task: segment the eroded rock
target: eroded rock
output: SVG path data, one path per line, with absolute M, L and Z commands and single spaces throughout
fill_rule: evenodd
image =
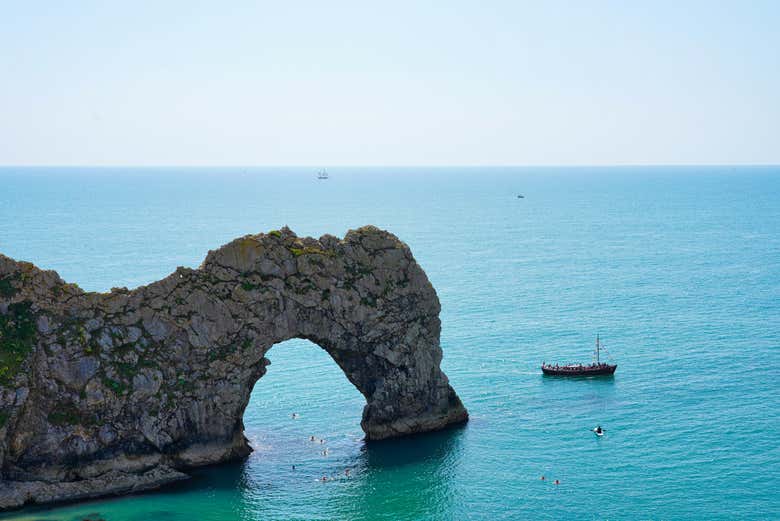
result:
M 140 490 L 187 477 L 186 468 L 240 458 L 252 451 L 243 435 L 242 416 L 255 382 L 266 373 L 266 353 L 274 344 L 292 338 L 306 338 L 322 346 L 366 399 L 361 425 L 369 441 L 438 429 L 467 420 L 467 413 L 439 366 L 441 360 L 439 304 L 435 291 L 407 247 L 393 235 L 370 226 L 350 231 L 345 237 L 299 238 L 288 229 L 239 238 L 208 254 L 199 270 L 180 268 L 161 281 L 129 291 L 123 288 L 104 294 L 84 292 L 55 273 L 0 256 L 0 509 L 30 502 L 45 502 Z

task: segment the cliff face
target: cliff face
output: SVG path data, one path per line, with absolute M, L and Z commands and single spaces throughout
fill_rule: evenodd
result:
M 389 233 L 369 226 L 349 232 L 343 240 L 327 235 L 319 239 L 299 238 L 288 229 L 240 238 L 208 254 L 199 270 L 180 268 L 165 279 L 134 290 L 116 289 L 107 294 L 87 293 L 55 274 L 0 255 L 0 509 L 26 504 L 134 491 L 185 478 L 188 467 L 227 461 L 251 452 L 243 433 L 242 416 L 254 384 L 266 372 L 266 353 L 274 344 L 292 338 L 307 338 L 327 351 L 366 399 L 361 425 L 369 441 L 438 429 L 467 420 L 467 412 L 441 370 L 439 301 L 431 284 L 405 244 Z

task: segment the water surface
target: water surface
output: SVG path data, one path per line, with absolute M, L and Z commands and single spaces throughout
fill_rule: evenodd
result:
M 0 519 L 210 520 L 325 519 L 383 520 L 618 519 L 780 519 L 780 443 L 780 168 L 665 168 L 483 168 L 331 169 L 331 180 L 317 181 L 314 169 L 0 168 L 0 252 L 51 269 L 88 290 L 104 291 L 114 286 L 134 287 L 164 277 L 180 265 L 196 267 L 208 251 L 240 235 L 290 226 L 300 235 L 337 234 L 368 223 L 389 229 L 408 244 L 434 284 L 442 303 L 443 366 L 472 416 L 465 428 L 385 443 L 364 444 L 359 424 L 363 399 L 324 351 L 304 340 L 292 340 L 271 348 L 269 373 L 256 385 L 244 419 L 255 452 L 244 462 L 198 471 L 193 480 L 155 493 L 49 508 L 27 508 Z M 588 360 L 597 331 L 619 366 L 614 379 L 560 380 L 540 376 L 540 361 Z M 608 430 L 602 439 L 588 432 L 597 422 Z M 309 442 L 310 435 L 327 440 L 324 444 Z

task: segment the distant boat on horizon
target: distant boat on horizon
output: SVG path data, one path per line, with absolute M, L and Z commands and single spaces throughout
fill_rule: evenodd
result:
M 595 362 L 588 365 L 579 364 L 555 365 L 543 363 L 541 367 L 542 371 L 545 375 L 556 376 L 600 376 L 613 375 L 617 367 L 617 364 L 608 364 L 600 362 L 600 351 L 602 347 L 599 336 L 597 334 L 595 354 Z
M 329 177 L 328 173 L 325 169 L 321 169 L 318 173 L 317 175 L 317 179 L 322 180 L 329 179 Z

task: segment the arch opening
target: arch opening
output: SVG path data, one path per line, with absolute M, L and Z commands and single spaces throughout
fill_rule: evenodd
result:
M 274 345 L 266 355 L 271 362 L 265 374 L 256 382 L 243 415 L 244 434 L 250 446 L 263 461 L 261 465 L 268 472 L 290 471 L 293 464 L 302 472 L 306 471 L 313 476 L 327 472 L 340 461 L 346 469 L 350 459 L 358 455 L 363 444 L 364 434 L 360 426 L 366 399 L 346 377 L 335 362 L 325 350 L 312 342 L 304 339 L 291 339 Z

